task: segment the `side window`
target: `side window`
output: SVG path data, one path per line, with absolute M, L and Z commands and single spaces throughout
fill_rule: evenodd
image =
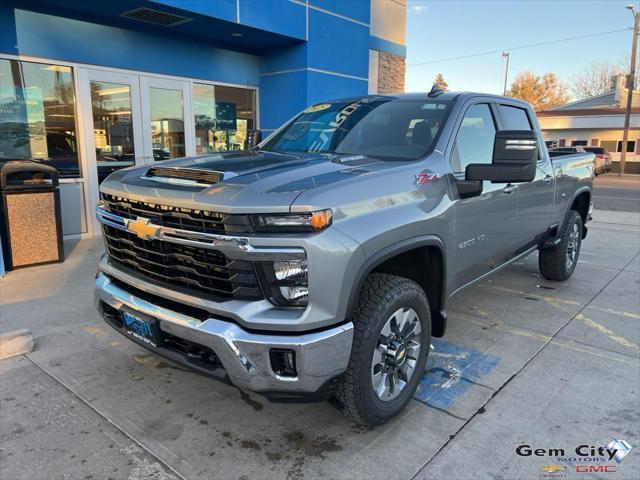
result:
M 525 109 L 504 105 L 500 105 L 499 108 L 500 114 L 504 123 L 504 130 L 532 130 L 532 127 Z
M 457 134 L 455 144 L 451 156 L 450 162 L 454 173 L 464 173 L 467 165 L 474 163 L 491 163 L 495 138 L 496 128 L 492 113 L 488 104 L 478 104 L 470 107 L 465 114 Z
M 522 108 L 515 107 L 504 105 L 499 105 L 499 109 L 504 125 L 504 130 L 534 130 L 526 110 Z M 545 161 L 540 148 L 538 154 L 538 161 Z

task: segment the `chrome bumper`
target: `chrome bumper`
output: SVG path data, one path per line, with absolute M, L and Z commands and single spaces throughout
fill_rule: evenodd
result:
M 95 300 L 98 311 L 103 312 L 101 301 L 118 310 L 124 305 L 157 319 L 161 330 L 182 339 L 209 347 L 213 350 L 220 360 L 229 379 L 235 386 L 255 392 L 304 393 L 312 394 L 318 391 L 329 381 L 345 371 L 350 357 L 353 334 L 353 324 L 349 323 L 314 333 L 286 335 L 251 333 L 230 322 L 211 317 L 203 321 L 151 303 L 132 294 L 113 284 L 105 274 L 101 273 L 96 278 Z M 272 347 L 295 350 L 297 377 L 281 377 L 272 371 L 269 353 Z

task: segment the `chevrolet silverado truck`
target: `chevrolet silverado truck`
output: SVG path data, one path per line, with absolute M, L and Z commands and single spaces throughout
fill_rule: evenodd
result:
M 567 280 L 576 267 L 591 208 L 594 154 L 586 153 L 550 158 L 531 106 L 509 97 L 432 90 L 429 94 L 377 95 L 324 102 L 307 108 L 248 151 L 210 154 L 118 170 L 101 183 L 97 217 L 102 224 L 106 248 L 96 279 L 95 304 L 106 322 L 136 343 L 187 367 L 278 402 L 316 401 L 330 398 L 353 422 L 368 426 L 382 423 L 402 410 L 414 393 L 424 371 L 432 337 L 443 337 L 447 322 L 446 305 L 456 293 L 538 249 L 540 271 L 547 280 Z

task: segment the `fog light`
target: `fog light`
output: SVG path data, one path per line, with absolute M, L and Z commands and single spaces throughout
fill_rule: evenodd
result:
M 308 294 L 308 287 L 304 286 L 280 286 L 279 289 L 282 296 L 287 300 L 291 302 L 296 304 L 300 304 L 307 300 Z
M 295 280 L 302 279 L 307 277 L 307 266 L 306 261 L 299 260 L 301 261 L 278 261 L 274 262 L 274 271 L 277 280 L 286 280 L 284 279 Z
M 269 354 L 272 369 L 276 375 L 287 377 L 295 377 L 297 374 L 295 363 L 295 353 L 293 350 L 283 349 L 271 349 Z
M 308 303 L 308 281 L 307 262 L 305 258 L 300 260 L 289 260 L 269 262 L 256 262 L 256 271 L 259 277 L 261 285 L 267 299 L 276 306 L 283 307 L 306 307 Z

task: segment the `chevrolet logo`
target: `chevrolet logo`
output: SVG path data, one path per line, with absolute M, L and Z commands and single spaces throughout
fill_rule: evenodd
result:
M 550 473 L 555 473 L 566 470 L 566 466 L 552 465 L 546 465 L 548 466 L 541 467 L 540 471 L 541 470 Z
M 144 240 L 149 240 L 154 238 L 157 236 L 160 227 L 155 225 L 149 224 L 150 220 L 142 217 L 137 217 L 136 220 L 128 220 L 126 226 L 128 231 L 135 234 L 140 238 Z

